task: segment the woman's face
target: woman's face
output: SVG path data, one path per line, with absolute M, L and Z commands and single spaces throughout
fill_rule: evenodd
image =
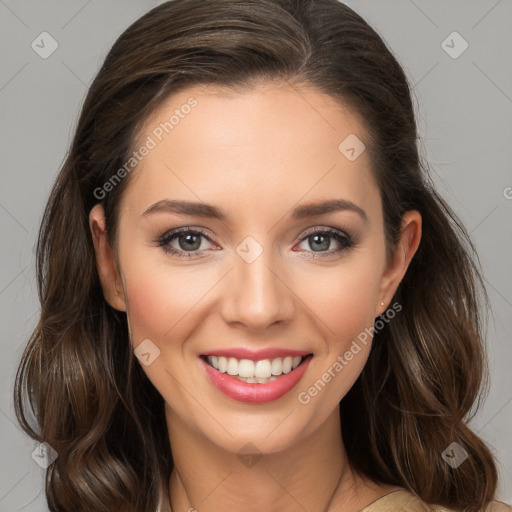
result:
M 318 429 L 333 413 L 365 365 L 371 344 L 369 336 L 361 336 L 386 309 L 410 259 L 408 247 L 391 261 L 387 260 L 379 190 L 372 174 L 368 152 L 364 151 L 365 131 L 355 116 L 330 97 L 315 90 L 265 84 L 238 93 L 212 87 L 192 87 L 170 98 L 146 123 L 136 146 L 140 158 L 121 203 L 117 244 L 119 296 L 111 294 L 116 277 L 108 274 L 108 254 L 97 247 L 103 282 L 108 302 L 127 313 L 132 343 L 147 375 L 166 401 L 168 417 L 218 445 L 234 452 L 249 441 L 262 452 L 274 452 L 291 446 Z M 91 223 L 101 227 L 101 206 L 92 210 Z M 247 383 L 237 378 L 235 374 L 249 375 Z

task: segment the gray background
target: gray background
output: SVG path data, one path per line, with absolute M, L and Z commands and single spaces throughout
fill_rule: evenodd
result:
M 512 329 L 512 225 L 511 221 L 512 205 L 512 123 L 512 1 L 503 0 L 477 1 L 417 0 L 360 0 L 347 2 L 375 27 L 397 55 L 414 87 L 423 154 L 429 159 L 440 191 L 465 222 L 479 250 L 493 307 L 488 336 L 491 383 L 488 399 L 471 425 L 492 447 L 500 463 L 501 484 L 499 497 L 510 503 L 512 499 L 512 347 L 510 340 Z M 0 271 L 1 356 L 0 361 L 0 512 L 47 510 L 42 490 L 43 471 L 30 456 L 36 445 L 21 432 L 14 419 L 11 396 L 14 372 L 24 344 L 36 323 L 38 307 L 34 275 L 34 242 L 47 194 L 66 152 L 83 97 L 111 44 L 127 25 L 159 2 L 146 0 L 94 0 L 28 1 L 0 0 L 0 100 L 1 160 L 0 223 L 2 245 Z M 41 58 L 30 45 L 45 30 L 58 42 L 58 49 L 46 59 Z M 447 53 L 458 54 L 464 41 L 451 37 L 442 47 L 442 42 L 456 30 L 470 46 L 457 59 Z

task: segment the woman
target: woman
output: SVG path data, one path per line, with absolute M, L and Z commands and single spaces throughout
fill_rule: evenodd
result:
M 111 49 L 86 98 L 70 150 L 47 205 L 38 243 L 38 273 L 42 316 L 20 364 L 15 391 L 19 422 L 32 437 L 51 446 L 58 456 L 48 469 L 46 493 L 51 511 L 262 510 L 271 511 L 510 510 L 494 500 L 497 476 L 492 453 L 466 424 L 486 376 L 478 298 L 483 285 L 465 229 L 434 190 L 418 157 L 416 127 L 408 84 L 400 66 L 375 31 L 351 9 L 333 0 L 213 1 L 175 0 L 153 9 L 125 31 Z M 31 410 L 37 415 L 37 428 L 28 419 Z

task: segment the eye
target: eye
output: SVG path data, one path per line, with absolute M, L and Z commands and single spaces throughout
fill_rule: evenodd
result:
M 214 244 L 211 239 L 202 228 L 196 229 L 185 227 L 172 230 L 165 233 L 155 241 L 160 248 L 161 246 L 165 253 L 184 258 L 193 258 L 203 256 L 205 251 L 209 250 L 208 244 Z M 357 243 L 354 237 L 342 231 L 332 228 L 316 228 L 306 233 L 300 240 L 299 247 L 305 251 L 305 257 L 311 258 L 315 259 L 334 255 L 350 249 Z M 310 247 L 301 246 L 306 245 Z
M 169 231 L 156 240 L 158 246 L 162 247 L 165 252 L 179 257 L 190 258 L 202 255 L 204 250 L 208 249 L 203 242 L 205 241 L 212 243 L 211 239 L 206 235 L 202 229 L 192 229 L 187 227 Z
M 310 253 L 309 257 L 316 258 L 334 255 L 350 249 L 355 245 L 355 239 L 348 234 L 333 228 L 316 228 L 307 233 L 300 239 L 302 244 L 309 247 L 300 247 Z M 335 248 L 332 247 L 334 244 Z

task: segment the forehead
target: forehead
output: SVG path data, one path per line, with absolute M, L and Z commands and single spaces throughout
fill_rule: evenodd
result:
M 328 144 L 336 151 L 338 139 L 345 134 L 358 134 L 362 139 L 366 138 L 363 124 L 358 115 L 340 101 L 310 86 L 295 86 L 262 82 L 256 85 L 235 90 L 213 85 L 199 85 L 187 88 L 169 97 L 146 121 L 139 137 L 139 141 L 150 134 L 159 145 L 165 139 L 172 139 L 177 143 L 191 135 L 208 144 L 210 151 L 216 147 L 221 151 L 234 142 L 247 145 L 266 144 L 269 151 L 280 143 L 279 150 L 290 149 L 298 153 L 319 149 L 325 150 Z M 198 143 L 196 149 L 201 150 Z
M 371 171 L 371 164 L 367 151 L 351 161 L 344 152 L 347 140 L 359 151 L 367 139 L 364 128 L 358 117 L 339 101 L 313 88 L 271 84 L 262 84 L 236 91 L 211 85 L 190 87 L 170 97 L 147 119 L 135 145 L 135 150 L 145 145 L 152 147 L 137 165 L 127 192 L 133 201 L 142 203 L 160 199 L 166 194 L 194 200 L 201 199 L 213 202 L 218 198 L 225 202 L 228 193 L 233 204 L 240 202 L 259 204 L 271 202 L 273 198 L 286 202 L 297 202 L 301 196 L 334 197 L 334 191 L 348 195 L 353 202 L 365 202 L 365 197 L 375 185 Z

